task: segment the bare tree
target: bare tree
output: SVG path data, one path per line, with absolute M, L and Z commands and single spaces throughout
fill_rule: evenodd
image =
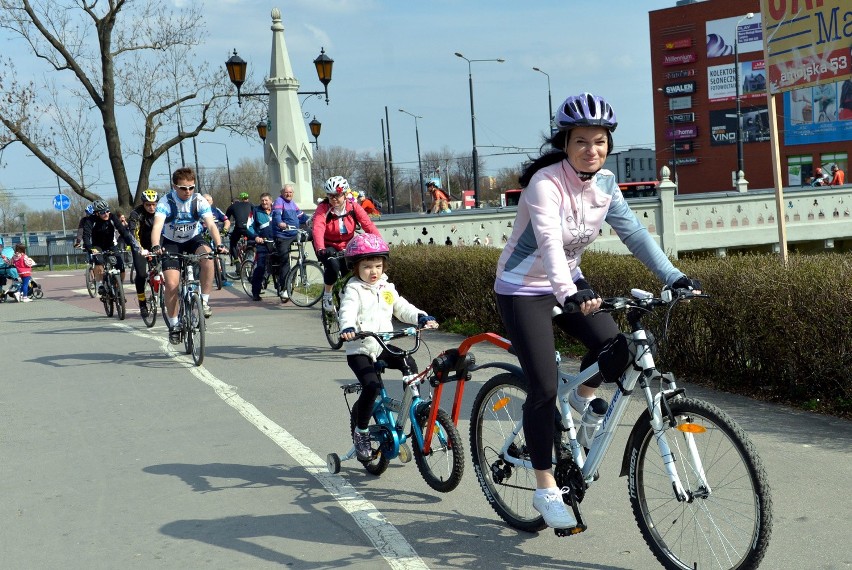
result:
M 244 118 L 258 115 L 251 102 L 236 111 L 225 97 L 232 89 L 220 67 L 213 69 L 207 63 L 194 63 L 194 50 L 204 37 L 202 12 L 196 3 L 176 11 L 164 0 L 111 0 L 107 3 L 93 0 L 0 0 L 0 27 L 25 40 L 35 58 L 25 64 L 32 68 L 41 61 L 54 79 L 67 87 L 51 100 L 46 84 L 17 82 L 15 66 L 9 59 L 1 60 L 0 91 L 5 104 L 0 109 L 0 146 L 19 141 L 77 194 L 89 200 L 99 198 L 86 175 L 96 156 L 107 156 L 121 207 L 129 207 L 148 185 L 152 164 L 172 147 L 201 133 L 221 127 L 250 124 Z M 135 191 L 131 190 L 125 163 L 127 155 L 135 155 L 140 162 Z M 104 133 L 97 139 L 87 125 L 99 125 Z M 119 129 L 119 113 L 123 124 L 138 126 L 130 132 Z M 173 132 L 163 133 L 165 125 L 179 125 Z

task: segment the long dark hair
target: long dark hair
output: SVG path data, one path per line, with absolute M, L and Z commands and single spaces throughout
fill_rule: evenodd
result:
M 542 154 L 527 166 L 519 178 L 519 183 L 522 188 L 526 188 L 534 174 L 539 170 L 545 167 L 560 162 L 568 157 L 564 151 L 569 131 L 571 130 L 560 130 L 550 137 L 546 137 L 541 147 Z

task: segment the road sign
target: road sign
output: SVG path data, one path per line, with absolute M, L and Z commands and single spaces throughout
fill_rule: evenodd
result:
M 53 205 L 56 210 L 63 211 L 69 209 L 71 202 L 69 197 L 63 194 L 59 194 L 53 197 Z

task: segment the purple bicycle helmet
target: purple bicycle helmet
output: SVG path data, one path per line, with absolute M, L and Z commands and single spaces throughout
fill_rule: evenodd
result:
M 364 258 L 377 257 L 389 258 L 389 248 L 386 242 L 379 236 L 372 234 L 365 233 L 355 235 L 349 242 L 345 248 L 344 257 L 349 266 L 353 267 L 356 262 Z
M 604 98 L 586 92 L 579 95 L 568 97 L 559 108 L 556 114 L 556 124 L 560 130 L 567 130 L 575 127 L 592 126 L 598 126 L 603 127 L 612 132 L 616 129 L 617 125 L 616 115 L 612 107 Z

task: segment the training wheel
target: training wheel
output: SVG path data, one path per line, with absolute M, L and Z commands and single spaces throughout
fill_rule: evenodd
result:
M 327 465 L 328 471 L 332 474 L 336 474 L 340 472 L 341 462 L 338 454 L 334 453 L 327 454 Z

